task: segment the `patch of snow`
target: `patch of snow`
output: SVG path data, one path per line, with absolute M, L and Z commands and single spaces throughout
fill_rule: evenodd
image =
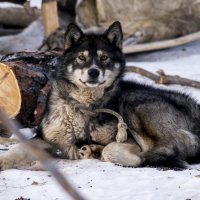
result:
M 30 7 L 34 7 L 41 8 L 42 4 L 42 0 L 30 0 Z
M 0 2 L 0 8 L 8 8 L 12 7 L 23 8 L 23 6 L 18 4 L 7 2 Z M 30 0 L 30 7 L 34 7 L 41 8 L 42 2 L 42 0 Z
M 21 8 L 24 7 L 18 4 L 7 2 L 0 2 L 0 8 L 7 8 L 14 7 Z
M 149 71 L 154 73 L 159 70 L 162 69 L 163 69 L 166 74 L 171 75 L 179 75 L 186 78 L 191 78 L 194 80 L 200 81 L 200 54 L 195 54 L 197 55 L 192 55 L 182 58 L 177 59 L 172 61 L 167 61 L 147 62 L 129 62 L 128 61 L 127 66 L 137 66 L 145 69 Z
M 40 20 L 38 20 L 31 23 L 31 24 L 20 33 L 16 35 L 8 36 L 4 36 L 0 37 L 0 52 L 4 52 L 8 53 L 13 52 L 22 51 L 26 49 L 33 50 L 38 49 L 42 43 L 44 38 L 43 29 L 43 28 L 42 24 Z M 16 45 L 11 45 L 11 44 L 15 44 Z
M 187 57 L 190 55 L 199 54 L 200 50 L 200 40 L 198 40 L 193 42 L 192 42 L 179 46 L 172 48 L 165 49 L 158 51 L 146 52 L 140 53 L 136 53 L 133 55 L 128 55 L 125 57 L 129 60 L 133 60 L 133 59 L 138 62 L 142 62 L 146 61 L 150 62 L 171 60 L 175 60 L 179 58 Z
M 20 133 L 24 136 L 27 138 L 25 139 L 30 139 L 34 137 L 36 133 L 34 133 L 34 129 L 28 128 L 22 128 L 24 129 L 20 129 Z M 13 133 L 11 137 L 11 139 L 18 139 L 17 136 Z
M 89 200 L 128 200 L 132 199 L 137 200 L 149 200 L 154 199 L 158 200 L 169 199 L 171 200 L 184 199 L 200 200 L 200 195 L 199 185 L 200 183 L 200 171 L 196 170 L 174 171 L 173 170 L 163 171 L 153 168 L 122 168 L 111 163 L 107 163 L 96 160 L 66 161 L 60 159 L 57 164 L 62 173 L 69 178 L 76 190 Z M 20 197 L 29 198 L 32 200 L 56 200 L 54 199 L 63 200 L 70 199 L 56 183 L 56 182 L 49 172 L 42 171 L 12 170 L 7 170 L 0 173 L 0 192 L 2 200 L 12 200 Z

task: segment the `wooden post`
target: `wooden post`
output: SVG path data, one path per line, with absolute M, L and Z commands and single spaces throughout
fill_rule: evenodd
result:
M 58 14 L 57 9 L 57 1 L 55 0 L 43 0 L 42 5 L 42 19 L 44 28 L 45 36 L 46 40 L 49 36 L 49 35 L 56 31 L 56 30 L 59 26 Z
M 106 22 L 106 18 L 107 20 L 105 10 L 104 8 L 106 8 L 104 6 L 104 2 L 101 0 L 96 0 L 96 5 L 97 11 L 98 19 L 101 19 L 100 23 L 101 22 Z

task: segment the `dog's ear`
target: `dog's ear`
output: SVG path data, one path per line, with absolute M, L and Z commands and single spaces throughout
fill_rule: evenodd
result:
M 65 31 L 64 41 L 64 45 L 65 49 L 66 49 L 72 46 L 77 43 L 80 38 L 82 37 L 83 33 L 79 27 L 75 24 L 74 23 L 70 23 L 67 28 L 66 33 Z
M 106 32 L 106 36 L 112 44 L 114 44 L 121 49 L 122 48 L 123 36 L 121 25 L 119 21 L 115 21 L 108 29 Z

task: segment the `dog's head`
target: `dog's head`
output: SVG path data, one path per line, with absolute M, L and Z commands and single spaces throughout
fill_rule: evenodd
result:
M 107 88 L 123 73 L 125 63 L 123 54 L 121 50 L 122 48 L 122 42 L 123 36 L 121 26 L 119 22 L 115 22 L 102 34 L 85 34 L 74 24 L 69 25 L 65 34 L 65 44 L 66 50 L 64 54 L 62 63 L 61 68 L 58 75 L 64 79 L 69 81 L 78 87 L 85 88 L 92 88 L 96 87 Z

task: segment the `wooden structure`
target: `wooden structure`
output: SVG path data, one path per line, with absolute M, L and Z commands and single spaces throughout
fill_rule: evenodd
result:
M 45 35 L 46 40 L 49 36 L 50 35 L 54 32 L 59 28 L 59 24 L 57 8 L 57 1 L 55 0 L 43 0 L 42 5 L 42 19 L 44 27 Z

